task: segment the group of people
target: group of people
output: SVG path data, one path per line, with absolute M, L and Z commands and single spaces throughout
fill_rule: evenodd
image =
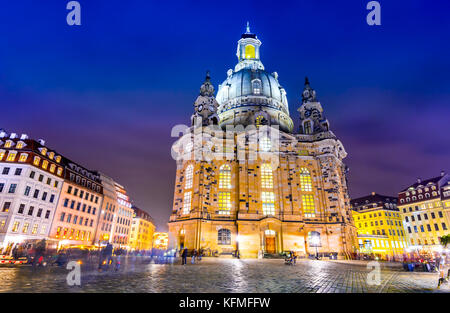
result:
M 196 260 L 201 261 L 203 255 L 203 251 L 202 249 L 198 251 L 197 249 L 194 249 L 191 255 L 191 264 L 195 264 L 196 262 Z M 183 248 L 181 251 L 181 255 L 182 265 L 186 265 L 187 264 L 188 250 L 187 248 Z

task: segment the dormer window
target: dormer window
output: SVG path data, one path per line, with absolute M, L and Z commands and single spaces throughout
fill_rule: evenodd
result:
M 57 163 L 60 163 L 61 159 L 61 156 L 58 155 L 58 157 L 57 155 L 55 159 Z
M 11 162 L 15 161 L 15 160 L 17 153 L 16 151 L 10 151 L 9 153 L 6 161 L 10 161 Z
M 53 153 L 55 152 L 49 152 L 48 155 L 49 158 L 52 159 L 53 159 L 55 154 Z
M 17 149 L 21 149 L 26 145 L 23 141 L 19 141 L 16 146 Z
M 28 158 L 28 154 L 24 153 L 20 154 L 19 162 L 26 162 L 27 158 Z
M 46 149 L 48 148 L 41 148 L 40 150 L 41 154 L 45 156 L 46 155 L 48 150 Z
M 35 155 L 33 162 L 33 163 L 35 166 L 39 166 L 40 162 L 40 157 L 36 156 Z
M 4 146 L 6 148 L 11 148 L 13 145 L 13 141 L 11 140 L 7 140 Z
M 57 171 L 57 175 L 60 176 L 62 175 L 63 169 L 60 167 L 58 167 Z
M 261 93 L 261 81 L 258 79 L 256 79 L 252 81 L 253 94 L 258 95 L 262 94 Z

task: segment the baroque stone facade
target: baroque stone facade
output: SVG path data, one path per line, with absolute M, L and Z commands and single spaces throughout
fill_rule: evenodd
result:
M 205 253 L 224 255 L 239 252 L 240 257 L 257 257 L 266 254 L 276 254 L 293 250 L 300 256 L 333 254 L 344 257 L 356 251 L 356 233 L 351 214 L 346 178 L 347 169 L 342 160 L 347 156 L 342 144 L 329 129 L 328 120 L 324 119 L 322 105 L 317 101 L 315 92 L 306 80 L 300 109 L 300 132 L 292 133 L 293 124 L 290 118 L 284 89 L 278 84 L 278 73 L 266 73 L 259 57 L 259 47 L 261 43 L 248 28 L 238 43 L 238 56 L 239 62 L 234 71 L 229 70 L 227 80 L 220 86 L 216 98 L 208 75 L 200 90 L 200 94 L 194 105 L 194 113 L 191 119 L 192 125 L 172 147 L 177 166 L 173 208 L 169 224 L 172 248 L 204 249 Z M 208 112 L 203 112 L 208 104 Z

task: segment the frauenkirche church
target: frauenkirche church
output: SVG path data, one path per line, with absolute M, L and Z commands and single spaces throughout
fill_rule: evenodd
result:
M 285 90 L 280 84 L 277 72 L 267 73 L 260 59 L 261 42 L 248 26 L 238 43 L 237 56 L 239 61 L 233 70 L 228 70 L 226 80 L 220 85 L 216 95 L 208 73 L 200 90 L 200 94 L 194 104 L 194 113 L 191 119 L 192 125 L 173 146 L 177 165 L 173 209 L 169 224 L 169 230 L 173 247 L 179 249 L 183 247 L 224 255 L 234 254 L 238 251 L 240 256 L 254 258 L 294 250 L 298 256 L 316 255 L 333 255 L 344 258 L 356 250 L 356 232 L 351 215 L 346 176 L 347 168 L 343 162 L 346 152 L 342 144 L 333 133 L 313 90 L 306 78 L 301 104 L 298 109 L 300 116 L 300 129 L 296 132 L 290 115 Z M 219 130 L 212 136 L 196 136 L 208 127 Z

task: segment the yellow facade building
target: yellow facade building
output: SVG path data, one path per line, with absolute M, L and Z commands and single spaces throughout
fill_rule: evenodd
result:
M 150 215 L 146 212 L 136 207 L 133 207 L 134 212 L 133 217 L 130 234 L 129 241 L 129 245 L 131 250 L 151 250 L 153 247 L 153 241 L 155 230 L 156 228 Z
M 440 237 L 450 234 L 449 225 L 450 227 L 450 175 L 441 172 L 440 176 L 425 180 L 418 179 L 417 182 L 409 186 L 399 193 L 399 207 L 401 211 L 410 248 L 410 253 L 416 252 L 422 254 L 440 252 L 442 248 L 440 241 Z
M 168 233 L 162 232 L 155 232 L 153 236 L 153 248 L 156 249 L 163 250 L 167 250 L 168 248 L 168 240 L 169 238 Z
M 248 29 L 238 42 L 238 64 L 227 72 L 227 79 L 220 85 L 216 96 L 208 74 L 195 103 L 192 125 L 171 148 L 177 164 L 173 206 L 169 224 L 171 243 L 174 248 L 202 249 L 207 256 L 209 252 L 221 255 L 238 253 L 242 257 L 253 258 L 292 250 L 302 257 L 318 253 L 324 256 L 331 255 L 342 258 L 349 257 L 356 251 L 356 232 L 351 214 L 346 179 L 347 168 L 343 162 L 346 155 L 343 145 L 329 128 L 329 124 L 323 113 L 323 109 L 307 79 L 302 95 L 302 102 L 299 107 L 300 131 L 294 131 L 284 88 L 279 83 L 278 74 L 266 72 L 260 60 L 260 40 Z
M 407 247 L 407 243 L 405 231 L 403 227 L 402 218 L 399 210 L 397 207 L 397 197 L 385 196 L 373 193 L 371 195 L 351 200 L 353 219 L 357 228 L 358 236 L 359 252 L 362 254 L 372 254 L 376 257 L 383 259 L 390 259 L 393 257 L 401 257 Z

